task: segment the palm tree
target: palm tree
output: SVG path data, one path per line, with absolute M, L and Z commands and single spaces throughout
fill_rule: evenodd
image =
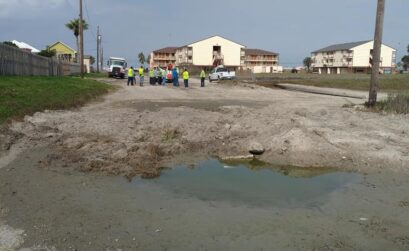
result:
M 72 31 L 73 31 L 74 35 L 76 39 L 77 51 L 77 55 L 79 55 L 80 46 L 79 43 L 79 37 L 80 33 L 79 28 L 79 19 L 73 19 L 75 20 L 70 20 L 69 23 L 65 24 L 66 27 Z M 83 26 L 83 30 L 87 30 L 88 29 L 88 25 L 85 20 L 82 21 Z M 78 59 L 77 62 L 79 61 Z
M 151 59 L 151 55 L 149 54 L 146 60 L 146 62 L 149 66 Z
M 145 56 L 141 51 L 138 55 L 139 62 L 140 62 L 143 66 L 146 61 Z

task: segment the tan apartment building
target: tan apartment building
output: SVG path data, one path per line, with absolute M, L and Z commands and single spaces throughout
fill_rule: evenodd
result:
M 153 51 L 150 56 L 150 61 L 149 63 L 151 67 L 154 66 L 164 66 L 170 64 L 176 65 L 176 52 L 178 48 L 179 47 L 166 47 L 161 49 Z
M 241 69 L 246 70 L 250 70 L 255 73 L 275 73 L 282 72 L 283 70 L 282 66 L 279 66 L 279 55 L 276 53 L 268 51 L 257 49 L 250 49 L 246 48 L 242 50 L 242 54 Z
M 373 62 L 372 58 L 373 50 L 373 41 L 360 41 L 362 42 L 357 42 L 332 45 L 315 51 L 311 53 L 313 71 L 322 74 L 360 73 L 370 73 L 372 68 Z M 386 45 L 382 45 L 381 54 L 381 66 L 380 66 L 382 73 L 391 73 L 396 66 L 396 50 Z
M 152 51 L 150 59 L 150 67 L 166 65 L 170 63 L 180 67 L 197 68 L 210 68 L 222 65 L 230 69 L 247 69 L 259 72 L 273 72 L 273 67 L 278 65 L 278 55 L 279 54 L 257 49 L 246 49 L 246 46 L 224 38 L 220 36 L 214 36 L 180 47 L 168 47 L 158 50 Z

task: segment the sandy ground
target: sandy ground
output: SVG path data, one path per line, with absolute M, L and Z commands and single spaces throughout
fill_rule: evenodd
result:
M 0 131 L 0 167 L 2 183 L 0 205 L 0 249 L 15 250 L 22 245 L 25 238 L 29 246 L 44 245 L 57 246 L 61 250 L 95 250 L 87 248 L 89 238 L 77 235 L 84 229 L 91 232 L 100 229 L 104 233 L 101 238 L 112 236 L 110 240 L 95 239 L 100 243 L 97 250 L 121 250 L 134 250 L 138 247 L 142 250 L 241 250 L 252 250 L 261 250 L 265 247 L 276 247 L 280 250 L 378 250 L 382 247 L 393 247 L 388 250 L 408 250 L 409 244 L 404 229 L 408 230 L 407 192 L 409 157 L 409 116 L 380 114 L 362 111 L 362 100 L 272 89 L 246 84 L 233 85 L 209 84 L 202 89 L 195 80 L 189 89 L 158 86 L 126 87 L 122 80 L 109 80 L 111 84 L 122 86 L 118 91 L 105 97 L 103 101 L 90 104 L 78 110 L 64 111 L 47 111 L 30 116 Z M 210 156 L 220 157 L 246 155 L 252 142 L 259 142 L 266 150 L 261 160 L 278 164 L 304 166 L 328 166 L 370 174 L 372 181 L 363 182 L 322 207 L 319 212 L 306 210 L 272 211 L 268 209 L 249 210 L 244 207 L 216 206 L 192 199 L 177 200 L 164 191 L 148 192 L 151 186 L 133 195 L 142 201 L 151 200 L 145 208 L 131 209 L 134 205 L 125 205 L 120 217 L 115 214 L 115 206 L 123 202 L 114 198 L 125 191 L 103 189 L 107 177 L 82 174 L 73 170 L 125 176 L 129 179 L 135 176 L 152 177 L 159 175 L 162 168 L 183 163 L 192 163 Z M 93 194 L 86 198 L 74 196 L 82 191 L 79 186 L 84 183 L 91 184 L 96 194 L 107 193 L 107 206 L 91 222 L 97 222 L 109 219 L 106 225 L 81 226 L 81 223 L 105 204 L 101 202 L 90 205 Z M 69 244 L 65 244 L 62 232 L 51 234 L 57 228 L 52 224 L 70 224 L 61 213 L 78 216 L 67 231 L 72 233 L 78 230 L 76 239 L 67 238 Z M 121 247 L 109 228 L 123 237 L 123 228 L 115 224 L 130 224 L 146 217 L 133 233 L 128 225 L 124 229 L 136 235 Z M 169 230 L 161 243 L 155 239 L 161 227 L 154 228 L 156 216 L 159 223 L 168 222 Z M 70 203 L 59 202 L 65 196 L 80 205 L 74 209 Z M 29 168 L 38 166 L 51 173 L 37 174 Z M 166 213 L 159 211 L 161 201 L 172 209 Z M 357 217 L 369 215 L 370 222 L 360 223 Z M 14 196 L 17 188 L 22 190 L 23 198 Z M 34 228 L 43 222 L 45 233 Z M 55 204 L 55 210 L 41 211 Z M 62 240 L 47 239 L 47 235 L 57 237 Z M 179 211 L 176 221 L 171 214 Z M 134 237 L 139 245 L 131 246 Z M 177 230 L 181 222 L 187 227 Z M 218 221 L 226 225 L 219 229 Z M 202 230 L 194 229 L 197 225 L 203 226 Z M 296 239 L 284 237 L 289 233 Z M 24 231 L 29 232 L 29 237 L 23 235 Z M 370 238 L 380 238 L 372 243 Z M 315 227 L 312 231 L 307 225 Z M 361 201 L 367 195 L 367 201 Z
M 263 145 L 266 151 L 261 160 L 276 163 L 301 166 L 329 166 L 358 170 L 388 167 L 395 169 L 409 167 L 409 115 L 385 115 L 361 111 L 353 104 L 360 104 L 364 100 L 311 94 L 244 85 L 237 86 L 217 84 L 211 84 L 204 88 L 199 87 L 196 81 L 190 89 L 157 86 L 125 87 L 106 97 L 104 101 L 88 105 L 80 110 L 64 111 L 50 111 L 36 114 L 19 123 L 14 123 L 2 138 L 2 149 L 8 149 L 11 153 L 38 145 L 52 145 L 61 150 L 61 157 L 68 161 L 81 162 L 83 170 L 102 171 L 114 174 L 155 176 L 157 172 L 151 168 L 168 166 L 178 162 L 210 156 L 224 157 L 248 154 L 248 148 L 253 141 Z M 110 80 L 115 85 L 124 85 L 124 81 Z

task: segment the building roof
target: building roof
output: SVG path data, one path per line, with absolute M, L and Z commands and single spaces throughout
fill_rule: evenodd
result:
M 345 50 L 349 50 L 353 48 L 367 43 L 372 41 L 373 40 L 369 40 L 367 41 L 363 41 L 347 43 L 330 45 L 330 46 L 314 51 L 312 52 L 314 53 L 323 52 L 327 52 Z
M 55 46 L 56 45 L 60 43 L 61 44 L 69 49 L 70 50 L 74 52 L 72 53 L 76 53 L 78 52 L 66 44 L 60 41 L 58 41 L 56 42 L 48 47 L 50 47 L 50 48 Z
M 176 53 L 176 50 L 181 47 L 166 47 L 158 50 L 152 51 L 155 53 Z
M 243 45 L 232 40 L 231 40 L 219 35 L 215 35 L 208 37 L 194 42 L 189 44 L 190 45 L 186 45 L 182 47 L 191 46 L 192 46 L 192 45 L 202 41 L 210 39 L 216 37 L 218 37 L 231 42 L 241 46 L 245 47 L 245 45 Z
M 14 43 L 18 48 L 22 49 L 26 49 L 31 50 L 32 53 L 38 53 L 41 51 L 28 44 L 24 42 L 20 42 L 16 40 L 13 40 L 12 43 Z
M 268 51 L 259 49 L 255 49 L 247 48 L 242 50 L 246 51 L 245 52 L 247 56 L 247 54 L 250 55 L 269 55 L 276 56 L 279 54 L 277 53 Z

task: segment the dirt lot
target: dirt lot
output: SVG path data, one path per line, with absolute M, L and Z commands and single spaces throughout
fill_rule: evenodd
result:
M 37 145 L 50 145 L 61 150 L 61 155 L 51 158 L 63 158 L 68 162 L 80 162 L 83 170 L 104 172 L 132 176 L 137 175 L 154 176 L 161 167 L 209 156 L 226 156 L 247 155 L 250 143 L 256 141 L 263 145 L 267 152 L 261 158 L 268 162 L 301 166 L 328 166 L 355 169 L 380 168 L 387 166 L 397 169 L 409 166 L 409 116 L 384 115 L 360 111 L 357 107 L 342 108 L 344 105 L 361 104 L 363 100 L 309 94 L 245 85 L 236 86 L 212 84 L 203 89 L 195 85 L 190 89 L 155 86 L 135 87 L 126 87 L 106 97 L 104 102 L 89 105 L 79 110 L 67 111 L 50 111 L 36 114 L 19 123 L 14 123 L 3 138 L 2 149 L 11 148 L 11 152 L 31 148 Z M 115 80 L 112 84 L 124 84 Z M 45 165 L 50 161 L 44 160 Z
M 106 181 L 104 177 L 78 173 L 73 170 L 125 176 L 129 179 L 135 176 L 141 176 L 146 178 L 158 176 L 163 167 L 170 167 L 180 163 L 191 164 L 210 156 L 221 157 L 247 155 L 249 147 L 255 141 L 267 149 L 260 159 L 277 164 L 304 166 L 329 166 L 341 169 L 373 174 L 380 187 L 386 189 L 382 194 L 389 203 L 381 203 L 380 209 L 395 213 L 383 222 L 384 215 L 373 216 L 366 225 L 356 223 L 352 229 L 367 227 L 366 232 L 387 241 L 381 242 L 385 247 L 396 244 L 391 250 L 405 250 L 408 246 L 408 238 L 400 231 L 409 225 L 403 211 L 407 210 L 407 198 L 402 190 L 409 179 L 409 116 L 379 114 L 362 111 L 360 105 L 364 100 L 285 91 L 246 84 L 233 85 L 225 84 L 211 84 L 201 89 L 196 81 L 190 89 L 157 86 L 125 87 L 105 97 L 104 101 L 91 104 L 78 110 L 37 113 L 0 131 L 0 164 L 3 185 L 0 201 L 1 213 L 14 228 L 0 224 L 0 243 L 7 241 L 9 249 L 20 246 L 24 238 L 20 229 L 27 230 L 35 220 L 25 214 L 24 209 L 46 222 L 44 232 L 34 229 L 30 233 L 37 233 L 36 238 L 28 238 L 31 245 L 40 244 L 39 239 L 46 239 L 54 221 L 47 222 L 47 212 L 38 213 L 46 205 L 47 199 L 40 196 L 37 202 L 32 199 L 50 188 L 64 183 L 50 194 L 50 198 L 59 198 L 64 191 L 74 194 L 82 190 L 70 186 L 65 179 L 71 179 L 76 184 L 91 183 L 94 190 L 102 189 Z M 244 215 L 244 222 L 263 222 L 266 231 L 274 228 L 263 220 L 263 215 L 278 223 L 273 226 L 291 225 L 289 218 L 304 219 L 300 223 L 323 227 L 305 237 L 310 240 L 324 233 L 330 233 L 339 207 L 350 197 L 346 196 L 327 207 L 326 217 L 309 221 L 302 217 L 314 218 L 315 211 L 286 211 L 267 216 L 271 211 L 258 209 L 250 213 L 242 208 L 225 208 L 205 213 L 201 202 L 184 201 L 178 206 L 174 205 L 172 210 L 187 210 L 193 218 L 187 223 L 187 229 L 176 232 L 182 235 L 190 231 L 196 224 L 204 224 L 218 232 L 216 225 L 209 225 L 204 217 L 199 217 L 199 212 L 219 220 L 224 220 L 223 210 L 231 210 L 232 214 L 228 220 Z M 251 237 L 249 247 L 263 247 L 263 243 L 269 243 L 268 236 L 262 234 L 263 229 L 253 228 L 244 230 L 244 224 L 220 233 L 220 238 L 213 235 L 213 240 L 218 240 L 220 245 L 207 246 L 208 242 L 190 242 L 206 232 L 194 232 L 199 236 L 186 236 L 182 242 L 191 250 L 204 250 L 208 247 L 225 247 L 226 251 L 234 243 L 245 243 L 245 237 L 233 235 L 237 231 Z M 318 250 L 352 250 L 350 243 L 355 247 L 371 247 L 348 236 L 333 234 L 323 236 L 320 242 L 306 245 L 303 241 L 303 229 L 292 228 L 287 230 L 301 238 L 289 250 L 307 250 L 317 247 L 325 247 Z M 161 191 L 151 197 L 154 202 L 142 211 L 138 211 L 131 217 L 159 217 L 160 211 L 142 216 L 160 204 L 161 200 L 171 203 Z M 155 244 L 155 229 L 153 234 L 139 241 L 142 247 L 157 250 L 165 250 L 166 246 L 179 248 L 171 239 L 172 234 L 167 235 L 167 245 Z M 64 233 L 60 233 L 61 240 L 47 240 L 64 250 L 87 250 L 88 239 L 80 237 L 82 249 L 75 249 L 76 238 L 69 239 L 72 245 L 64 244 Z M 357 212 L 341 206 L 346 210 L 340 217 L 343 234 L 351 229 L 347 222 Z M 370 183 L 362 183 L 350 193 L 357 203 L 371 187 Z M 78 224 L 91 214 L 76 212 L 74 208 L 62 203 L 65 207 L 50 213 L 71 211 L 84 216 L 73 220 Z M 95 223 L 106 217 L 115 217 L 115 207 L 110 211 L 103 210 L 95 216 Z M 385 199 L 372 191 L 368 200 L 378 202 Z M 24 197 L 17 201 L 12 193 L 19 188 L 23 190 Z M 286 248 L 289 242 L 283 239 L 271 246 Z M 374 174 L 388 170 L 389 179 L 380 178 Z M 30 165 L 38 172 L 42 168 L 50 174 L 31 174 Z M 369 203 L 357 209 L 361 213 L 374 206 Z M 110 80 L 113 85 L 124 85 L 124 81 Z M 97 210 L 101 204 L 95 203 L 88 210 Z M 109 243 L 115 248 L 117 240 L 113 236 Z M 164 221 L 173 217 L 168 213 L 161 216 Z M 107 203 L 109 207 L 122 201 L 115 200 Z M 110 250 L 108 243 L 98 248 Z M 103 228 L 108 226 L 96 225 L 93 230 Z M 180 223 L 172 220 L 170 224 L 174 227 Z M 133 250 L 128 242 L 124 250 Z M 140 225 L 138 231 L 149 231 Z M 137 194 L 144 200 L 150 196 Z M 58 183 L 48 180 L 57 177 Z M 113 191 L 108 200 L 116 197 Z M 284 236 L 284 232 L 276 232 L 279 236 Z M 188 219 L 179 213 L 184 222 Z M 30 212 L 30 205 L 37 210 Z M 58 199 L 49 202 L 59 204 Z M 31 176 L 36 182 L 30 184 Z M 118 222 L 127 222 L 122 217 Z M 67 232 L 76 232 L 75 227 Z M 6 173 L 18 172 L 11 176 Z M 58 224 L 68 224 L 64 220 Z M 183 207 L 191 204 L 192 208 Z

